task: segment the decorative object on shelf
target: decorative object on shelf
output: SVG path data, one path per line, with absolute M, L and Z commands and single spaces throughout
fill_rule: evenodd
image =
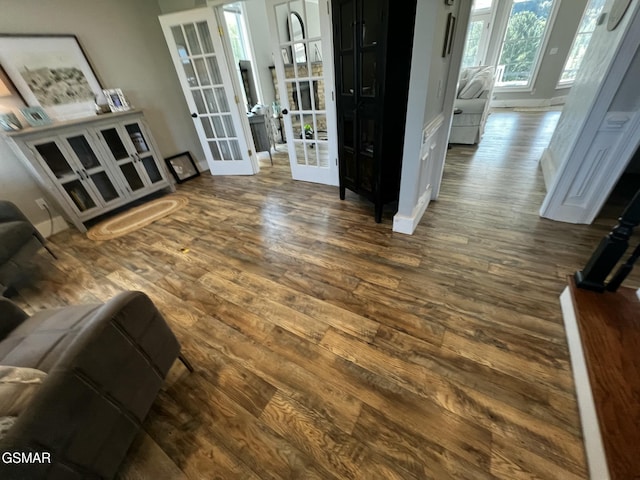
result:
M 443 47 L 442 56 L 444 58 L 451 53 L 455 32 L 456 17 L 451 13 L 448 14 L 444 43 Z
M 185 152 L 166 158 L 165 161 L 170 171 L 174 177 L 177 183 L 182 183 L 200 175 L 200 174 L 190 152 Z
M 14 113 L 7 113 L 5 114 L 0 114 L 0 126 L 3 130 L 8 131 L 14 131 L 21 130 L 22 126 L 19 121 L 17 117 Z
M 52 123 L 51 119 L 44 110 L 40 107 L 26 107 L 21 109 L 21 113 L 29 124 L 34 127 L 48 125 Z
M 96 95 L 102 95 L 102 87 L 95 73 L 75 35 L 64 34 L 56 35 L 2 34 L 0 38 L 0 60 L 8 77 L 28 106 L 38 106 L 44 108 L 51 117 L 58 119 L 70 119 L 95 114 L 94 101 Z
M 106 98 L 109 107 L 112 112 L 117 112 L 126 111 L 131 108 L 123 93 L 121 89 L 118 88 L 114 89 L 107 89 L 103 90 L 103 93 Z

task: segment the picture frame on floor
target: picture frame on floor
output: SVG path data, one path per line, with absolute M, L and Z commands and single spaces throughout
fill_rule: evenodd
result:
M 178 184 L 179 184 L 196 177 L 200 175 L 198 169 L 194 160 L 189 152 L 183 152 L 164 159 L 171 173 Z

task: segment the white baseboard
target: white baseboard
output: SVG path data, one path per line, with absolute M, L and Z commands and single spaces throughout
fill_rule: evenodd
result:
M 411 217 L 395 214 L 393 222 L 393 231 L 396 232 L 410 235 L 413 234 L 416 228 L 423 216 L 430 202 L 431 198 L 432 189 L 431 185 L 428 185 L 426 190 L 421 196 L 413 210 Z
M 490 108 L 516 108 L 547 107 L 559 105 L 563 105 L 566 100 L 566 96 L 560 96 L 549 99 L 520 99 L 492 100 L 490 104 Z
M 53 217 L 53 233 L 51 230 L 51 220 L 46 220 L 34 225 L 37 230 L 43 237 L 47 238 L 52 235 L 67 229 L 70 228 L 66 221 L 60 215 Z
M 560 297 L 565 328 L 570 354 L 572 368 L 576 390 L 589 471 L 591 480 L 609 480 L 610 478 L 603 444 L 590 383 L 576 316 L 570 291 L 567 286 Z
M 557 169 L 551 153 L 548 148 L 545 148 L 540 159 L 539 163 L 543 174 L 545 186 L 547 191 L 549 191 L 550 186 L 555 178 L 557 171 Z

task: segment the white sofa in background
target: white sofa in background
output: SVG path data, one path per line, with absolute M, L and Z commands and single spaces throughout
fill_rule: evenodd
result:
M 496 78 L 495 71 L 501 70 L 503 66 L 496 68 L 492 66 L 479 66 L 464 68 L 460 74 L 457 97 L 454 104 L 454 114 L 448 143 L 457 144 L 475 144 L 479 142 L 484 130 L 486 119 L 489 113 L 489 106 Z

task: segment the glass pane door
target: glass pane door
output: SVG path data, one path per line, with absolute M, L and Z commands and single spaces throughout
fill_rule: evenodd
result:
M 294 179 L 338 185 L 337 153 L 337 141 L 335 107 L 332 89 L 334 84 L 330 26 L 330 19 L 326 4 L 311 0 L 269 0 L 267 4 L 271 27 L 273 49 L 280 54 L 275 56 L 276 69 L 284 122 L 287 133 L 289 155 Z M 352 38 L 346 35 L 342 42 L 352 42 Z
M 70 151 L 79 165 L 81 165 L 80 174 L 84 181 L 88 183 L 86 187 L 92 189 L 104 205 L 120 199 L 120 195 L 116 189 L 114 179 L 95 153 L 95 149 L 88 134 L 76 135 L 65 138 L 69 146 Z
M 217 175 L 240 174 L 252 174 L 257 171 L 250 158 L 238 107 L 240 99 L 235 92 L 233 82 L 225 59 L 216 18 L 212 9 L 205 8 L 161 16 L 160 21 L 188 104 L 212 174 Z M 151 161 L 144 164 L 151 167 Z M 248 125 L 249 121 L 242 119 Z
M 60 179 L 69 176 L 75 175 L 74 169 L 70 164 L 62 150 L 55 140 L 45 142 L 34 145 L 35 148 L 43 162 L 45 167 L 52 173 L 54 177 Z
M 64 189 L 80 213 L 85 212 L 96 207 L 96 203 L 93 199 L 88 191 L 80 180 L 73 180 L 62 185 Z
M 143 189 L 148 184 L 139 170 L 136 164 L 139 158 L 128 150 L 119 128 L 112 126 L 100 130 L 104 142 L 109 154 L 112 155 L 119 170 L 122 175 L 122 178 L 125 185 L 132 193 Z M 143 143 L 146 140 L 142 139 Z
M 154 158 L 147 139 L 142 130 L 139 124 L 136 121 L 135 123 L 125 124 L 125 129 L 136 152 L 134 155 L 139 165 L 141 165 L 148 178 L 149 182 L 152 184 L 162 181 L 163 177 Z

